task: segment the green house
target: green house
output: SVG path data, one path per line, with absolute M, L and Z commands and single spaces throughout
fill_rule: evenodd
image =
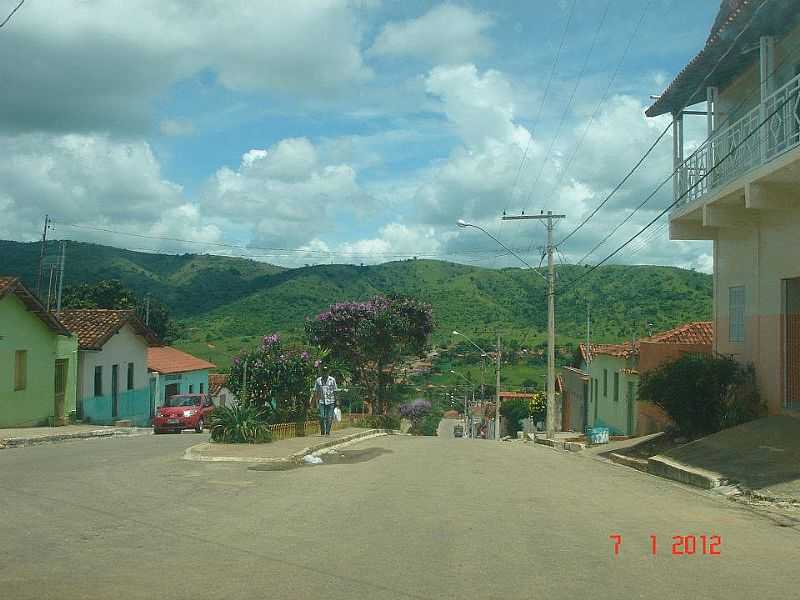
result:
M 47 310 L 33 293 L 17 277 L 0 277 L 0 427 L 19 427 L 63 424 L 75 410 L 78 342 L 55 316 Z

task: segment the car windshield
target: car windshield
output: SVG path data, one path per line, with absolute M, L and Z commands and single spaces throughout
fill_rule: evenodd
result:
M 191 396 L 173 396 L 167 400 L 165 406 L 170 407 L 177 407 L 194 406 L 200 404 L 199 398 Z

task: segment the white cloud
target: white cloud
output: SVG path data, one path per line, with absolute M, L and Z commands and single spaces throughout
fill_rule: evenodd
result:
M 104 135 L 53 135 L 40 133 L 12 136 L 0 136 L 0 154 L 7 158 L 0 162 L 0 178 L 3 182 L 0 204 L 4 207 L 4 218 L 0 224 L 0 237 L 15 239 L 33 239 L 38 235 L 45 212 L 55 220 L 58 236 L 100 239 L 106 244 L 110 236 L 70 227 L 66 224 L 79 224 L 149 235 L 163 235 L 212 241 L 219 239 L 222 232 L 204 221 L 197 208 L 186 199 L 180 186 L 167 180 L 161 175 L 160 166 L 149 145 L 142 141 L 119 141 Z M 174 243 L 149 240 L 140 243 L 150 247 L 164 247 Z M 114 243 L 130 246 L 132 238 L 118 237 Z
M 360 49 L 361 29 L 356 12 L 359 7 L 333 0 L 306 2 L 255 3 L 244 0 L 191 2 L 180 0 L 143 0 L 139 2 L 53 0 L 29 3 L 15 17 L 14 26 L 3 30 L 4 56 L 21 59 L 0 61 L 0 78 L 5 92 L 0 95 L 0 130 L 25 131 L 33 130 L 142 132 L 148 128 L 153 100 L 173 84 L 207 69 L 216 76 L 218 82 L 232 90 L 267 90 L 303 94 L 306 98 L 323 97 L 368 79 L 372 72 L 363 62 Z
M 473 12 L 467 8 L 448 3 L 444 3 L 433 8 L 422 16 L 404 21 L 387 23 L 380 32 L 370 50 L 371 54 L 379 56 L 414 57 L 433 64 L 442 63 L 453 64 L 488 55 L 493 47 L 485 33 L 493 24 L 493 19 L 487 14 Z
M 244 154 L 238 168 L 223 167 L 210 179 L 203 197 L 204 211 L 215 219 L 251 227 L 253 244 L 296 247 L 308 243 L 320 234 L 335 232 L 337 216 L 358 214 L 371 200 L 358 183 L 355 170 L 350 165 L 321 162 L 315 147 L 306 138 L 286 139 L 267 149 L 253 149 Z
M 161 134 L 170 137 L 185 136 L 193 134 L 195 130 L 191 120 L 187 119 L 163 119 L 159 126 Z

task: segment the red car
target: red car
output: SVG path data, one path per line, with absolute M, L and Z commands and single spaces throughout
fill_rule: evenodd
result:
M 157 409 L 153 422 L 153 429 L 155 434 L 163 433 L 168 431 L 179 433 L 184 429 L 193 429 L 198 433 L 202 432 L 209 415 L 215 408 L 212 399 L 204 394 L 179 394 L 169 397 L 163 406 Z

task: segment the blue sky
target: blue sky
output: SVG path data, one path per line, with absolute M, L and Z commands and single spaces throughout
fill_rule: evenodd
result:
M 515 2 L 426 2 L 420 1 L 194 2 L 174 0 L 122 3 L 99 0 L 28 1 L 0 33 L 0 52 L 15 59 L 0 64 L 0 76 L 11 92 L 0 99 L 0 149 L 10 160 L 0 167 L 0 206 L 9 217 L 0 227 L 0 237 L 35 240 L 45 212 L 56 218 L 55 236 L 160 251 L 230 253 L 291 266 L 322 261 L 377 262 L 418 255 L 492 266 L 515 265 L 485 236 L 453 226 L 458 217 L 479 223 L 522 252 L 535 256 L 542 229 L 499 222 L 501 211 L 552 209 L 569 215 L 560 227 L 565 233 L 595 207 L 668 123 L 643 117 L 643 109 L 702 46 L 719 5 L 715 0 L 570 0 Z M 669 173 L 671 140 L 668 135 L 629 184 L 578 234 L 560 249 L 565 261 L 576 262 Z M 620 262 L 671 264 L 709 270 L 711 248 L 704 242 L 670 242 L 661 223 L 616 259 Z M 666 189 L 585 262 L 601 259 L 670 201 Z M 702 123 L 689 124 L 689 138 L 702 135 Z M 0 14 L 17 3 L 0 0 Z

